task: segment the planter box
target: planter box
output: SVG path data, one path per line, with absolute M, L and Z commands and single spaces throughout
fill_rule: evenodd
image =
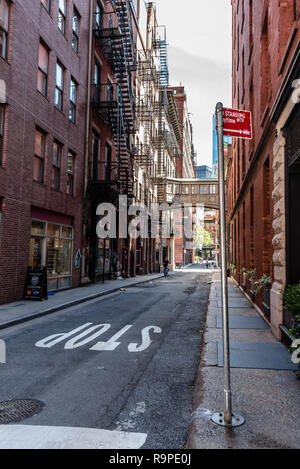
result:
M 270 318 L 270 299 L 271 285 L 266 285 L 265 289 L 264 290 L 264 300 L 262 304 L 265 316 L 268 318 Z
M 287 329 L 288 330 L 292 329 L 294 324 L 294 319 L 292 314 L 285 308 L 283 308 L 283 324 Z

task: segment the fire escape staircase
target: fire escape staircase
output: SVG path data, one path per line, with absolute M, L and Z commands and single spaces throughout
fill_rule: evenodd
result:
M 130 8 L 128 0 L 111 0 L 113 11 L 103 13 L 110 14 L 110 20 L 109 27 L 102 28 L 97 25 L 94 29 L 97 42 L 103 53 L 112 66 L 116 77 L 116 100 L 107 101 L 104 106 L 102 102 L 98 107 L 99 113 L 107 125 L 111 127 L 116 148 L 117 158 L 117 177 L 118 189 L 120 193 L 133 197 L 133 167 L 130 141 L 130 137 L 134 130 L 134 123 L 135 119 L 134 110 L 134 99 L 132 89 L 132 73 L 136 67 L 136 61 L 132 29 Z M 104 111 L 106 105 L 109 108 Z

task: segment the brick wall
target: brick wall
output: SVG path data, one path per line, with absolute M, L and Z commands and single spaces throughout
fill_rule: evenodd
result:
M 237 280 L 241 282 L 240 268 L 256 269 L 256 280 L 264 274 L 270 274 L 274 280 L 273 252 L 275 247 L 272 243 L 275 233 L 272 225 L 275 199 L 272 195 L 274 188 L 274 175 L 273 171 L 274 161 L 273 149 L 275 138 L 275 125 L 270 117 L 273 106 L 297 43 L 300 38 L 299 24 L 300 4 L 299 0 L 280 1 L 254 0 L 247 1 L 239 0 L 232 0 L 233 22 L 233 88 L 233 107 L 252 111 L 254 137 L 252 141 L 235 140 L 233 144 L 233 157 L 229 163 L 227 183 L 228 205 L 228 217 L 230 225 L 231 260 L 237 264 Z M 253 224 L 251 222 L 251 191 L 253 191 L 253 209 L 254 213 Z M 262 293 L 255 300 L 258 306 L 262 306 Z M 250 286 L 248 281 L 248 291 Z
M 6 83 L 6 104 L 4 147 L 4 163 L 0 170 L 0 198 L 3 198 L 2 209 L 2 225 L 0 243 L 0 302 L 14 301 L 23 295 L 26 268 L 29 260 L 30 223 L 30 206 L 35 206 L 73 217 L 74 223 L 74 255 L 81 246 L 82 227 L 85 125 L 86 111 L 86 92 L 88 45 L 88 1 L 76 0 L 76 7 L 81 17 L 79 44 L 79 55 L 72 49 L 72 27 L 73 1 L 68 2 L 66 33 L 65 37 L 57 27 L 58 9 L 58 0 L 53 1 L 50 15 L 38 0 L 16 0 L 11 5 L 11 19 L 9 33 L 9 53 L 7 62 L 0 58 L 0 76 Z M 33 181 L 33 158 L 35 146 L 34 138 L 36 125 L 47 133 L 45 155 L 44 184 Z M 50 49 L 48 83 L 48 94 L 45 98 L 37 89 L 38 55 L 40 38 Z M 51 188 L 52 151 L 54 138 L 63 144 L 63 154 L 61 164 L 61 186 L 59 192 Z M 65 66 L 64 106 L 63 113 L 54 107 L 54 102 L 56 64 L 57 59 Z M 71 150 L 76 154 L 75 173 L 75 196 L 67 195 L 67 150 Z M 78 84 L 77 113 L 76 125 L 68 119 L 71 74 Z M 78 286 L 80 282 L 80 272 L 74 268 L 74 258 L 72 286 Z

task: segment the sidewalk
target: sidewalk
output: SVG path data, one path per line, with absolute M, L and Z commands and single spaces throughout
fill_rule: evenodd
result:
M 220 274 L 214 273 L 212 282 L 203 348 L 195 390 L 195 409 L 192 416 L 192 423 L 187 448 L 206 449 L 240 449 L 300 448 L 300 383 L 294 371 L 299 369 L 290 360 L 290 355 L 285 346 L 275 339 L 266 323 L 231 280 L 229 282 L 229 305 L 231 352 L 231 378 L 233 411 L 245 417 L 245 424 L 230 430 L 212 423 L 210 419 L 213 413 L 223 411 L 224 401 L 224 382 L 222 336 L 222 315 Z
M 55 294 L 48 297 L 48 300 L 42 301 L 31 301 L 23 300 L 11 303 L 0 305 L 0 330 L 19 323 L 25 322 L 35 318 L 39 317 L 80 304 L 99 297 L 113 293 L 123 288 L 128 288 L 163 277 L 163 273 L 157 273 L 128 279 L 108 280 L 103 283 L 97 283 L 82 287 L 67 290 L 59 292 L 55 292 Z

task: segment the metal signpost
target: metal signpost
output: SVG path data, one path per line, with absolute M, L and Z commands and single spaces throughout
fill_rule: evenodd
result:
M 222 303 L 223 317 L 223 356 L 224 378 L 224 391 L 225 395 L 224 412 L 213 413 L 212 420 L 216 424 L 228 427 L 234 427 L 242 425 L 245 421 L 243 417 L 238 414 L 232 412 L 231 382 L 230 379 L 230 351 L 229 328 L 228 301 L 227 267 L 226 244 L 226 227 L 225 204 L 225 184 L 224 161 L 224 135 L 228 135 L 240 138 L 252 138 L 251 119 L 251 114 L 246 111 L 240 111 L 224 109 L 222 103 L 218 103 L 216 107 L 216 123 L 218 139 L 218 166 L 219 188 L 220 220 L 220 236 L 221 258 L 222 269 L 221 274 Z M 226 129 L 223 128 L 226 124 Z

